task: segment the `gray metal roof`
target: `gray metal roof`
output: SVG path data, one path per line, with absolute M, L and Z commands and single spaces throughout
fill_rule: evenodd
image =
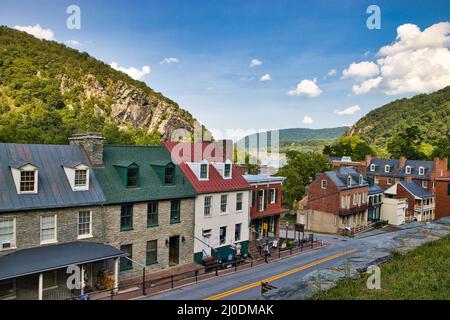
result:
M 400 167 L 400 163 L 399 159 L 393 159 L 373 158 L 368 166 L 366 171 L 368 175 L 375 175 L 393 177 L 405 177 L 410 176 L 415 179 L 429 179 L 430 173 L 434 167 L 434 161 L 412 160 L 406 160 L 404 167 Z M 407 165 L 411 167 L 411 174 L 406 174 L 406 169 Z M 424 168 L 424 175 L 419 175 L 419 170 L 420 166 Z M 388 173 L 385 172 L 385 165 L 390 165 L 390 172 Z M 375 164 L 375 171 L 370 171 L 371 164 Z
M 248 175 L 243 175 L 247 182 L 250 183 L 264 183 L 279 182 L 283 182 L 286 178 L 287 177 L 277 176 L 272 176 L 264 174 L 254 175 L 250 175 L 246 174 Z
M 66 267 L 70 265 L 89 263 L 108 259 L 122 256 L 126 254 L 122 251 L 109 245 L 87 242 L 72 242 L 70 243 L 38 247 L 29 249 L 20 250 L 4 256 L 0 256 L 0 280 L 4 280 L 37 273 L 44 272 Z
M 334 171 L 330 171 L 324 172 L 336 186 L 340 189 L 347 189 L 363 187 L 367 187 L 368 183 L 365 177 L 363 176 L 362 184 L 359 183 L 359 178 L 361 175 L 354 167 L 350 166 L 340 167 Z M 350 175 L 351 179 L 351 185 L 348 184 L 347 180 Z
M 105 203 L 105 197 L 95 176 L 93 170 L 89 170 L 90 173 L 89 178 L 90 183 L 89 191 L 73 191 L 65 173 L 63 166 L 69 164 L 81 163 L 89 165 L 89 162 L 80 146 L 74 145 L 44 145 L 22 144 L 8 144 L 0 143 L 0 212 L 68 207 L 72 207 L 94 205 Z M 11 169 L 12 163 L 20 167 L 28 163 L 38 168 L 38 194 L 18 194 L 15 185 L 12 175 Z
M 400 181 L 399 184 L 400 184 L 413 195 L 416 197 L 421 198 L 429 198 L 434 196 L 433 192 L 420 186 L 420 185 L 413 181 Z

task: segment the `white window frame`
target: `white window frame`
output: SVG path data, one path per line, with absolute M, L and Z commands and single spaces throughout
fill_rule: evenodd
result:
M 3 243 L 0 243 L 0 251 L 5 251 L 9 250 L 16 249 L 16 236 L 17 238 L 16 231 L 16 218 L 14 217 L 12 218 L 0 218 L 0 221 L 5 221 L 12 220 L 13 224 L 13 236 L 10 242 L 11 244 L 12 245 L 8 248 L 3 248 Z M 4 243 L 6 243 L 5 241 Z
M 242 212 L 243 210 L 243 193 L 239 192 L 241 193 L 237 193 L 236 196 L 236 212 Z M 238 198 L 239 200 L 239 194 L 240 196 L 241 209 L 238 210 L 237 207 L 238 202 L 239 204 Z
M 211 217 L 212 215 L 212 201 L 213 197 L 211 196 L 205 196 L 204 199 L 203 204 L 204 212 L 203 210 L 204 216 L 205 217 Z M 207 206 L 207 199 L 209 199 L 209 206 Z M 209 213 L 207 213 L 207 208 L 209 208 Z
M 385 169 L 384 167 L 385 170 L 385 173 L 390 173 L 390 165 L 385 165 Z
M 232 164 L 230 160 L 226 160 L 224 164 L 223 165 L 223 178 L 226 179 L 231 179 L 232 177 Z M 226 165 L 230 165 L 229 176 L 226 176 L 225 174 L 226 170 L 225 169 Z
M 272 189 L 268 189 L 273 191 L 272 194 L 271 198 L 269 199 L 269 203 L 271 204 L 275 204 L 276 202 L 276 188 L 270 188 Z M 269 197 L 270 195 L 270 191 L 269 192 Z
M 209 178 L 209 165 L 207 161 L 202 161 L 199 165 L 199 180 L 204 181 L 204 180 L 208 180 Z M 201 172 L 202 174 L 202 165 L 205 166 L 206 166 L 206 177 L 202 177 Z
M 373 172 L 375 171 L 375 164 L 371 164 L 370 167 L 370 171 Z
M 418 174 L 422 176 L 425 174 L 425 168 L 422 166 L 420 166 L 418 170 Z
M 405 169 L 405 174 L 411 174 L 411 166 L 406 166 Z
M 350 186 L 351 186 L 352 180 L 351 176 L 348 176 L 347 179 L 347 185 Z
M 379 178 L 376 176 L 374 176 L 374 183 L 377 184 L 379 183 Z
M 227 194 L 223 194 L 222 196 L 221 194 L 220 203 L 220 213 L 223 215 L 228 213 L 228 196 Z M 222 210 L 223 199 L 225 199 L 225 211 Z
M 387 183 L 386 181 L 387 185 L 392 185 L 393 183 L 392 179 L 393 178 L 389 177 L 387 179 Z
M 422 187 L 426 189 L 427 187 L 428 189 L 428 181 L 427 180 L 423 180 L 422 183 Z
M 57 243 L 57 216 L 56 214 L 54 215 L 46 215 L 40 216 L 40 244 L 46 244 Z M 42 240 L 42 221 L 44 217 L 54 217 L 55 222 L 54 225 L 54 239 Z
M 359 184 L 362 185 L 363 183 L 363 177 L 361 174 L 359 177 Z
M 75 189 L 79 189 L 86 188 L 88 185 L 89 180 L 88 175 L 89 175 L 89 171 L 88 169 L 84 169 L 80 168 L 81 169 L 74 169 L 74 187 Z M 83 184 L 77 184 L 77 172 L 81 172 L 84 171 L 86 176 L 85 179 L 85 183 Z
M 321 189 L 327 189 L 328 183 L 329 182 L 325 179 L 324 178 L 321 182 Z
M 77 221 L 77 239 L 81 239 L 92 238 L 93 236 L 92 223 L 93 225 L 92 216 L 92 211 L 88 210 L 84 211 L 80 211 L 78 212 Z M 87 234 L 80 235 L 80 214 L 82 213 L 89 213 L 89 233 Z

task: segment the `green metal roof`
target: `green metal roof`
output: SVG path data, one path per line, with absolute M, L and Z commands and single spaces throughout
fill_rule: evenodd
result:
M 118 146 L 104 145 L 104 168 L 95 168 L 95 174 L 100 183 L 108 203 L 122 203 L 184 198 L 191 198 L 196 196 L 196 192 L 178 166 L 175 166 L 175 180 L 173 185 L 164 185 L 164 176 L 161 170 L 153 164 L 171 163 L 171 157 L 166 148 L 158 146 L 154 147 L 124 146 Z M 126 187 L 122 175 L 124 171 L 116 164 L 130 164 L 134 163 L 139 166 L 138 187 Z

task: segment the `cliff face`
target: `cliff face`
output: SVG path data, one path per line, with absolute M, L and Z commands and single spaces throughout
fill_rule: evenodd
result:
M 145 83 L 138 81 L 83 52 L 83 53 L 52 41 L 40 40 L 23 32 L 0 26 L 0 142 L 51 143 L 66 143 L 69 136 L 83 131 L 103 132 L 107 137 L 107 143 L 155 144 L 170 139 L 172 132 L 177 129 L 184 129 L 192 133 L 195 120 L 190 113 L 179 107 L 177 103 L 148 87 Z

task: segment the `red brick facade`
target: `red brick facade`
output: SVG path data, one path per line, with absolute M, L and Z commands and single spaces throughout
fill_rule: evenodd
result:
M 446 216 L 450 216 L 450 178 L 442 178 L 436 180 L 436 193 L 435 198 L 436 196 L 435 218 L 438 219 Z

